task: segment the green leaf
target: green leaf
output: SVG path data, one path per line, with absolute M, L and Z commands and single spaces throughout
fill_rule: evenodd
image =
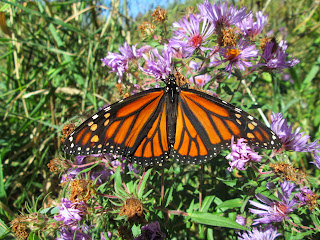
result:
M 320 55 L 319 55 L 316 62 L 314 63 L 312 67 L 303 81 L 303 83 L 306 87 L 314 78 L 315 80 L 316 75 L 319 73 L 320 67 Z
M 1 237 L 10 231 L 8 226 L 0 219 L 0 235 Z
M 143 195 L 146 184 L 147 181 L 150 174 L 152 170 L 153 169 L 149 169 L 144 175 L 142 180 L 141 180 L 137 195 L 138 195 L 138 199 L 141 199 Z
M 114 179 L 115 183 L 114 186 L 115 192 L 121 196 L 121 197 L 125 197 L 127 194 L 127 193 L 123 188 L 122 183 L 121 172 L 121 168 L 122 167 L 118 166 L 114 175 Z
M 49 207 L 51 208 L 47 208 L 40 211 L 41 214 L 50 215 L 58 214 L 59 212 L 59 208 L 57 207 Z
M 224 208 L 229 209 L 241 207 L 243 203 L 243 200 L 239 198 L 234 199 L 228 200 L 227 200 L 218 205 L 217 208 Z
M 216 226 L 230 228 L 243 230 L 247 230 L 247 228 L 235 222 L 235 221 L 228 218 L 217 215 L 210 213 L 194 212 L 189 214 L 190 217 L 193 222 L 197 222 L 198 223 L 212 226 Z
M 54 18 L 50 17 L 47 15 L 43 14 L 39 12 L 23 6 L 23 5 L 18 4 L 11 1 L 2 0 L 2 2 L 4 2 L 12 5 L 22 10 L 27 13 L 32 14 L 37 16 L 42 17 L 48 21 L 48 22 L 52 22 L 56 24 L 57 25 L 61 25 L 61 27 L 77 32 L 81 33 L 85 33 L 80 29 L 75 27 L 69 24 L 64 22 L 64 21 Z
M 209 196 L 205 197 L 205 198 L 202 203 L 201 210 L 201 212 L 207 212 L 215 196 Z
M 141 227 L 137 225 L 133 225 L 131 229 L 133 236 L 136 237 L 141 234 Z

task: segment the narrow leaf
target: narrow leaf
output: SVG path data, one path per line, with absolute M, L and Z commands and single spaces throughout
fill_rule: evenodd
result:
M 217 215 L 210 213 L 194 212 L 189 214 L 189 217 L 190 215 L 192 221 L 195 222 L 202 224 L 213 226 L 215 226 L 231 228 L 243 230 L 247 230 L 247 228 L 228 218 Z

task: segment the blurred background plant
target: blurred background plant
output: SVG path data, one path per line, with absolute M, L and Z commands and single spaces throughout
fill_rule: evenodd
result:
M 153 6 L 148 13 L 132 14 L 130 5 L 135 2 L 119 1 L 3 1 L 0 6 L 0 23 L 1 27 L 0 40 L 0 70 L 1 74 L 0 89 L 0 146 L 0 202 L 1 234 L 20 211 L 32 212 L 55 205 L 58 197 L 61 192 L 59 176 L 50 173 L 47 165 L 49 161 L 61 155 L 61 132 L 63 125 L 69 122 L 80 123 L 93 113 L 100 107 L 118 100 L 132 88 L 124 78 L 123 85 L 118 86 L 118 76 L 110 73 L 100 60 L 109 52 L 118 52 L 119 46 L 126 42 L 142 46 L 143 42 L 156 45 L 157 41 L 147 36 L 152 36 L 151 32 L 161 37 L 160 28 L 152 19 Z M 266 28 L 279 41 L 285 38 L 289 46 L 287 50 L 300 60 L 300 64 L 279 74 L 261 74 L 252 88 L 258 103 L 276 111 L 284 113 L 295 128 L 299 126 L 313 139 L 320 138 L 319 68 L 320 62 L 320 12 L 319 1 L 254 1 L 245 0 L 232 2 L 240 8 L 244 6 L 255 12 L 261 10 L 270 17 Z M 192 202 L 199 193 L 209 196 L 213 192 L 221 193 L 218 197 L 207 199 L 203 203 L 213 202 L 216 206 L 233 197 L 227 195 L 235 193 L 234 186 L 239 187 L 235 181 L 228 183 L 221 181 L 225 176 L 224 169 L 228 166 L 227 162 L 219 162 L 219 166 L 212 161 L 203 166 L 183 166 L 175 165 L 165 169 L 157 168 L 153 170 L 160 173 L 150 178 L 150 186 L 160 192 L 161 172 L 166 176 L 166 184 L 175 188 L 168 188 L 166 194 L 166 207 L 169 203 L 178 208 L 199 208 L 199 203 Z M 184 217 L 178 213 L 174 217 L 175 222 L 184 222 L 173 230 L 168 225 L 167 232 L 176 232 L 176 239 L 189 238 L 204 238 L 204 226 L 183 221 Z M 174 2 L 165 6 L 168 10 L 167 26 L 188 14 L 192 5 L 195 9 L 199 1 L 188 1 L 184 3 Z M 314 186 L 319 185 L 319 170 L 307 164 L 312 160 L 312 154 L 300 156 L 295 153 L 289 153 L 296 167 L 301 169 L 313 176 L 310 180 Z M 218 89 L 220 95 L 228 100 L 237 83 L 227 79 Z M 235 101 L 249 109 L 251 105 L 249 96 L 235 93 Z M 207 231 L 227 239 L 234 232 L 208 227 Z M 219 208 L 230 208 L 242 206 L 239 202 L 235 201 Z M 203 193 L 198 189 L 200 174 L 203 182 L 202 189 Z M 129 174 L 127 181 L 132 181 L 138 177 Z M 156 215 L 161 218 L 163 213 L 159 210 Z M 143 40 L 141 31 L 146 32 Z M 109 219 L 108 223 L 112 224 L 113 219 Z M 41 196 L 41 201 L 36 200 Z

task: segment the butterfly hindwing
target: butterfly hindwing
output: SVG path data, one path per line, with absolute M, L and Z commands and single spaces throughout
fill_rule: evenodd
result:
M 279 138 L 268 128 L 259 121 L 244 111 L 220 99 L 196 90 L 183 88 L 180 93 L 177 117 L 177 131 L 174 149 L 179 161 L 194 163 L 199 163 L 204 162 L 209 158 L 219 153 L 221 149 L 225 148 L 230 144 L 232 136 L 236 139 L 241 138 L 245 138 L 250 145 L 271 149 L 278 149 L 281 145 Z
M 145 157 L 158 161 L 160 155 L 164 155 L 168 148 L 167 140 L 164 138 L 164 134 L 160 133 L 160 126 L 166 125 L 166 118 L 163 117 L 164 101 L 164 97 L 165 91 L 161 88 L 153 89 L 139 93 L 106 107 L 95 114 L 83 123 L 72 133 L 68 137 L 64 143 L 64 149 L 68 154 L 81 155 L 108 153 L 115 153 L 120 155 L 127 156 L 135 161 L 141 161 Z M 141 146 L 148 150 L 151 144 L 151 151 L 144 153 L 146 155 L 140 154 Z M 159 140 L 159 144 L 156 142 Z

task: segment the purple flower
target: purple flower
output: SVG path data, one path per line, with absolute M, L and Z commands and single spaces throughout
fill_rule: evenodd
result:
M 276 113 L 278 114 L 273 113 L 271 117 L 272 122 L 271 125 L 271 129 L 277 134 L 281 141 L 283 146 L 282 148 L 286 150 L 291 150 L 299 152 L 308 152 L 319 151 L 320 149 L 320 145 L 318 140 L 313 141 L 315 142 L 307 143 L 310 137 L 309 135 L 305 135 L 305 133 L 304 132 L 300 133 L 299 132 L 301 128 L 299 127 L 294 131 L 292 131 L 293 126 L 292 124 L 289 126 L 286 119 L 284 118 L 283 117 L 281 113 Z
M 255 49 L 255 45 L 249 45 L 249 42 L 244 40 L 240 40 L 237 47 L 231 47 L 221 48 L 219 51 L 220 55 L 224 58 L 222 60 L 218 60 L 215 56 L 214 61 L 209 64 L 216 66 L 224 62 L 229 62 L 225 69 L 229 74 L 230 78 L 232 69 L 236 67 L 242 71 L 245 71 L 245 67 L 251 67 L 252 63 L 247 61 L 251 59 L 251 58 L 255 58 L 258 54 L 258 50 Z
M 252 205 L 260 209 L 249 208 L 251 212 L 262 217 L 254 220 L 254 224 L 264 223 L 267 224 L 273 222 L 280 222 L 284 219 L 289 219 L 289 214 L 295 210 L 296 200 L 292 199 L 291 201 L 291 194 L 296 184 L 291 183 L 284 181 L 286 182 L 280 183 L 281 191 L 282 192 L 278 191 L 278 198 L 280 201 L 271 200 L 261 194 L 256 194 L 257 199 L 264 203 L 264 204 L 249 200 Z
M 238 239 L 241 240 L 273 240 L 281 234 L 277 232 L 277 228 L 271 225 L 267 225 L 263 230 L 261 226 L 258 228 L 252 228 L 252 231 L 247 231 L 241 234 L 240 235 Z
M 71 229 L 78 227 L 76 226 L 82 218 L 86 213 L 87 208 L 85 203 L 81 201 L 82 202 L 74 203 L 66 198 L 62 198 L 61 200 L 61 204 L 63 204 L 59 207 L 59 215 L 55 216 L 54 215 L 54 219 L 58 221 L 62 221 L 64 225 L 70 226 Z
M 157 222 L 153 222 L 146 225 L 141 228 L 142 232 L 140 236 L 134 239 L 135 240 L 147 240 L 145 239 L 152 240 L 158 240 L 165 239 L 166 237 L 166 235 L 162 232 L 161 231 L 159 222 L 155 221 Z
M 264 62 L 265 63 L 260 63 L 255 66 L 255 67 L 260 66 L 262 66 L 265 71 L 271 71 L 280 72 L 284 69 L 288 68 L 292 68 L 292 67 L 300 62 L 298 59 L 294 58 L 287 60 L 288 54 L 284 51 L 286 51 L 287 47 L 286 41 L 282 40 L 279 44 L 279 46 L 276 46 L 274 42 L 269 42 L 267 43 L 265 48 L 261 57 Z
M 165 45 L 161 55 L 159 53 L 157 49 L 156 48 L 149 52 L 149 58 L 148 56 L 144 54 L 143 56 L 146 61 L 146 68 L 144 68 L 140 67 L 141 70 L 147 74 L 153 76 L 157 79 L 164 79 L 168 77 L 168 76 L 171 72 L 172 62 L 172 53 L 170 47 L 169 49 L 167 45 Z
M 176 29 L 173 34 L 173 38 L 170 40 L 169 47 L 176 49 L 183 48 L 182 52 L 184 53 L 184 57 L 189 57 L 193 54 L 195 50 L 199 50 L 204 51 L 209 49 L 203 46 L 207 43 L 207 39 L 212 35 L 214 30 L 214 26 L 205 18 L 203 19 L 199 19 L 201 18 L 190 13 L 189 20 L 185 17 L 178 22 L 174 22 L 173 25 Z M 200 30 L 200 25 L 201 27 L 201 33 Z
M 123 46 L 119 46 L 119 49 L 120 53 L 118 53 L 108 52 L 108 54 L 105 58 L 100 60 L 106 65 L 112 68 L 112 71 L 109 72 L 116 72 L 117 75 L 121 78 L 123 75 L 123 73 L 127 72 L 129 68 L 129 63 L 142 57 L 142 54 L 147 50 L 151 48 L 149 46 L 145 46 L 140 49 L 137 49 L 136 46 L 137 44 L 133 46 L 129 46 L 129 45 L 126 41 Z
M 247 16 L 246 12 L 246 8 L 244 7 L 239 10 L 231 5 L 228 9 L 228 5 L 226 1 L 223 6 L 220 1 L 218 4 L 214 4 L 208 3 L 210 2 L 206 0 L 203 4 L 198 4 L 198 8 L 202 16 L 209 19 L 215 26 L 216 28 L 220 29 L 223 27 L 228 27 L 235 24 L 240 22 Z
M 240 28 L 243 34 L 243 35 L 251 37 L 253 39 L 258 35 L 260 34 L 267 22 L 268 18 L 268 16 L 263 14 L 261 11 L 257 11 L 259 12 L 256 12 L 256 22 L 253 21 L 253 14 L 251 13 L 245 18 L 240 22 L 235 25 Z
M 226 159 L 232 160 L 228 162 L 230 166 L 228 169 L 231 173 L 234 167 L 240 170 L 245 170 L 246 165 L 251 162 L 260 162 L 262 157 L 260 156 L 255 152 L 246 144 L 246 140 L 242 138 L 238 139 L 237 143 L 235 145 L 234 140 L 232 137 L 231 144 L 231 150 L 232 150 L 230 154 L 226 156 Z
M 192 83 L 200 87 L 202 87 L 206 85 L 211 79 L 211 76 L 207 74 L 203 74 L 205 75 L 199 75 L 190 77 L 189 80 Z
M 82 231 L 85 229 L 70 229 L 65 227 L 61 227 L 63 228 L 60 228 L 59 233 L 60 237 L 58 238 L 55 239 L 57 240 L 91 240 L 92 238 L 87 234 Z

